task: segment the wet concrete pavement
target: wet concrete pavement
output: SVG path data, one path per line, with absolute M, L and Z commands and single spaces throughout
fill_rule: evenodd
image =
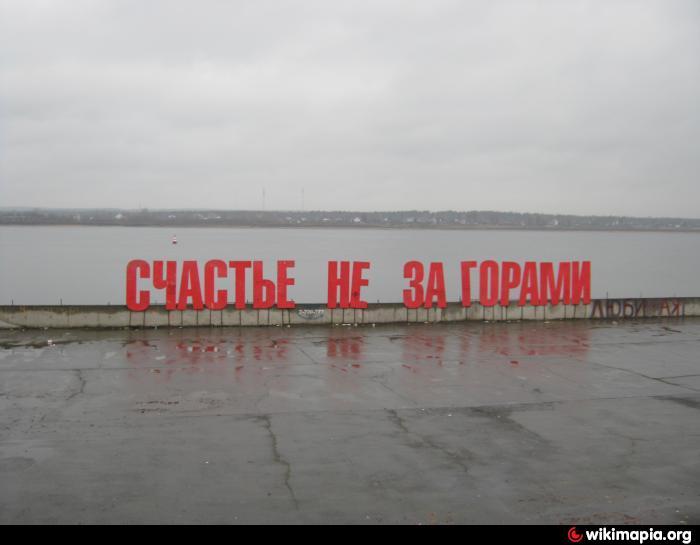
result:
M 610 323 L 586 322 L 413 325 L 373 327 L 71 331 L 5 331 L 0 334 L 0 523 L 472 523 L 657 524 L 700 523 L 700 319 Z

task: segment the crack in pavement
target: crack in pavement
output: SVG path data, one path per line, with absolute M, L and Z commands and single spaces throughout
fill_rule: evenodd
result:
M 687 397 L 671 396 L 654 396 L 654 398 L 668 401 L 690 408 L 700 410 L 700 400 L 691 399 Z
M 395 425 L 404 433 L 417 439 L 420 442 L 413 445 L 415 446 L 424 445 L 432 449 L 441 453 L 449 459 L 452 463 L 460 468 L 465 474 L 469 474 L 469 466 L 462 460 L 463 456 L 458 453 L 453 452 L 443 446 L 436 443 L 425 436 L 409 430 L 403 418 L 399 415 L 397 410 L 393 409 L 384 409 L 389 416 L 389 420 Z M 474 459 L 473 454 L 468 452 L 467 457 Z
M 311 364 L 317 364 L 319 363 L 307 353 L 306 352 L 304 349 L 299 346 L 296 346 L 297 349 L 308 359 Z
M 286 459 L 282 457 L 279 451 L 277 437 L 272 428 L 270 415 L 264 414 L 266 415 L 260 415 L 256 418 L 262 422 L 270 437 L 272 449 L 273 459 L 276 463 L 285 467 L 284 484 L 288 491 L 294 504 L 296 510 L 299 510 L 299 503 L 297 498 L 291 485 L 291 464 Z
M 83 370 L 76 369 L 74 372 L 77 377 L 79 382 L 79 386 L 76 391 L 72 393 L 66 398 L 66 402 L 70 401 L 79 395 L 81 395 L 85 392 L 86 380 L 83 375 Z
M 551 444 L 549 440 L 519 422 L 512 417 L 513 413 L 522 411 L 521 406 L 526 410 L 532 409 L 534 405 L 538 405 L 542 408 L 546 409 L 550 409 L 560 402 L 550 401 L 537 404 L 517 404 L 494 406 L 485 406 L 475 407 L 471 409 L 467 408 L 467 411 L 480 416 L 491 419 L 500 425 L 506 426 L 528 438 L 538 444 Z
M 597 361 L 592 361 L 591 363 L 605 368 L 612 369 L 633 374 L 646 379 L 654 381 L 659 382 L 666 385 L 681 388 L 695 392 L 697 392 L 697 389 L 673 383 L 668 381 L 668 377 L 653 377 L 637 371 L 629 369 L 601 363 Z M 675 377 L 670 377 L 671 378 L 677 378 Z
M 409 398 L 397 392 L 392 388 L 385 383 L 382 377 L 371 377 L 369 381 L 377 383 L 386 390 L 405 402 L 408 402 L 411 406 L 415 407 L 417 406 L 416 402 Z

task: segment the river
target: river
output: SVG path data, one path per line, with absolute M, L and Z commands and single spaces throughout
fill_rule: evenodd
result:
M 210 260 L 263 260 L 267 271 L 273 276 L 275 260 L 294 259 L 296 284 L 290 288 L 290 296 L 299 303 L 325 302 L 327 260 L 360 260 L 372 263 L 363 297 L 370 302 L 399 302 L 404 288 L 403 265 L 407 260 L 440 261 L 444 262 L 448 300 L 457 301 L 460 295 L 459 264 L 462 260 L 564 261 L 589 259 L 592 264 L 592 297 L 630 297 L 699 296 L 698 273 L 700 269 L 700 233 L 479 230 L 445 230 L 282 228 L 194 228 L 41 226 L 33 227 L 1 226 L 0 231 L 0 304 L 123 304 L 125 300 L 125 266 L 132 259 Z M 177 235 L 178 245 L 171 244 L 172 235 Z M 163 302 L 162 295 L 156 293 L 155 302 Z

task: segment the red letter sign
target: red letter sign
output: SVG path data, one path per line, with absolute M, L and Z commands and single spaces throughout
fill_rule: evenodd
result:
M 288 269 L 295 267 L 295 261 L 291 260 L 277 261 L 277 307 L 284 309 L 294 308 L 295 304 L 294 300 L 288 300 L 287 287 L 295 284 L 295 280 L 292 278 L 288 278 Z
M 225 278 L 227 274 L 228 270 L 227 264 L 221 260 L 211 260 L 206 263 L 205 268 L 205 305 L 211 310 L 219 310 L 224 309 L 227 305 L 227 300 L 228 294 L 227 290 L 218 290 L 216 300 L 214 296 L 215 286 L 215 276 L 219 278 Z
M 263 265 L 262 261 L 253 261 L 253 308 L 258 309 L 263 309 L 273 307 L 275 300 L 275 284 L 270 280 L 263 278 Z
M 337 307 L 338 299 L 338 291 L 340 291 L 340 308 L 348 308 L 350 300 L 350 261 L 342 261 L 340 264 L 341 268 L 340 275 L 338 275 L 338 261 L 328 261 L 328 295 L 327 306 L 332 309 Z
M 424 308 L 431 308 L 433 304 L 433 299 L 437 297 L 437 301 L 438 307 L 443 308 L 447 306 L 446 300 L 445 283 L 444 277 L 443 264 L 439 262 L 435 262 L 430 264 L 427 288 L 425 292 Z
M 499 271 L 498 262 L 491 260 L 487 260 L 482 263 L 480 267 L 480 303 L 484 306 L 493 306 L 498 302 L 499 279 Z
M 191 299 L 193 308 L 200 311 L 203 307 L 201 288 L 197 261 L 184 261 L 183 266 L 178 304 L 178 310 L 185 310 L 187 307 L 188 299 Z
M 424 299 L 422 282 L 424 277 L 424 268 L 422 263 L 418 261 L 409 261 L 404 266 L 404 278 L 412 280 L 409 282 L 410 289 L 403 289 L 403 301 L 405 306 L 412 309 L 420 307 L 423 303 Z
M 126 289 L 127 307 L 133 311 L 144 311 L 150 306 L 150 293 L 144 289 L 139 292 L 140 298 L 137 299 L 137 276 L 141 278 L 150 278 L 150 266 L 145 260 L 131 260 L 127 266 L 127 282 Z

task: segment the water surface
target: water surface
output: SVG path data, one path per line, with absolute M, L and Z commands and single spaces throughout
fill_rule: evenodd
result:
M 371 262 L 370 285 L 362 292 L 367 301 L 400 302 L 404 285 L 402 264 L 411 259 L 444 262 L 449 300 L 457 301 L 460 295 L 459 262 L 463 260 L 487 260 L 543 261 L 592 260 L 592 297 L 626 297 L 697 296 L 700 265 L 700 234 L 693 233 L 458 230 L 424 230 L 289 228 L 187 228 L 51 226 L 32 227 L 2 226 L 0 230 L 0 304 L 123 304 L 125 297 L 125 266 L 131 258 L 189 260 L 263 260 L 270 274 L 277 259 L 294 259 L 296 283 L 289 292 L 297 302 L 324 302 L 326 298 L 326 264 L 328 260 L 362 260 Z M 175 234 L 179 242 L 175 247 L 170 241 Z

